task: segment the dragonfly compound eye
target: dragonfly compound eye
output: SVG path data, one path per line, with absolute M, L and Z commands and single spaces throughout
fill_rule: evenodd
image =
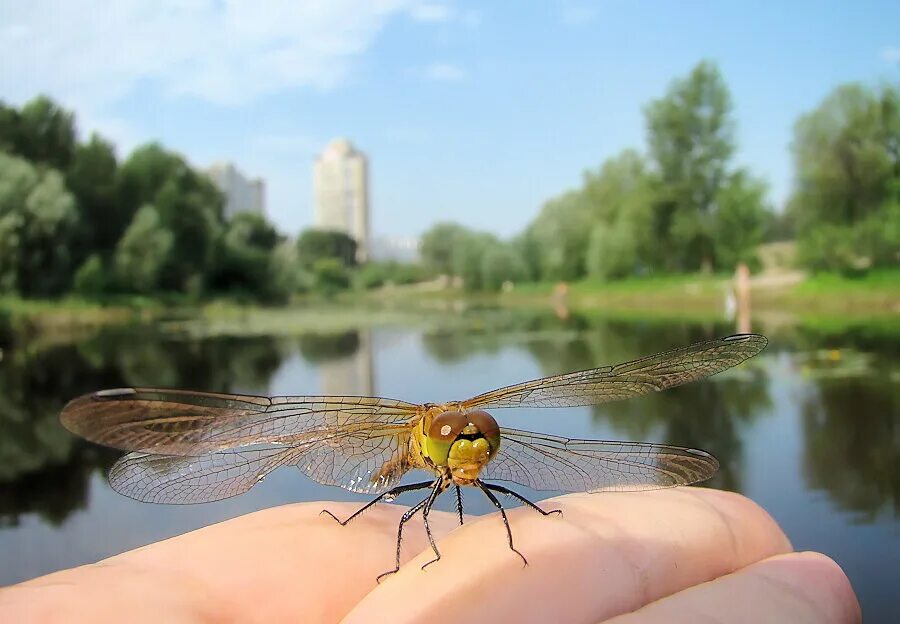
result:
M 429 428 L 428 437 L 436 441 L 448 442 L 452 442 L 468 424 L 470 421 L 467 416 L 457 411 L 449 411 L 440 414 L 434 418 Z

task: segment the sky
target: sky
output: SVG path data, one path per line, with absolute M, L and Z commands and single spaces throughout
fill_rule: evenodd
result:
M 115 143 L 120 158 L 142 143 L 157 140 L 201 168 L 228 159 L 246 174 L 267 181 L 267 215 L 288 235 L 312 224 L 312 162 L 331 138 L 344 136 L 369 155 L 373 233 L 377 236 L 417 236 L 435 222 L 451 220 L 508 237 L 522 230 L 548 199 L 578 186 L 584 172 L 627 148 L 645 149 L 643 108 L 704 58 L 717 62 L 732 92 L 739 144 L 733 165 L 746 167 L 769 183 L 771 203 L 778 208 L 790 193 L 792 169 L 789 148 L 795 119 L 814 108 L 835 86 L 854 80 L 873 85 L 900 80 L 900 3 L 887 1 L 724 2 L 719 0 L 556 2 L 481 2 L 413 0 L 116 0 L 0 0 L 0 99 L 18 106 L 42 92 L 76 113 L 81 137 L 96 131 Z

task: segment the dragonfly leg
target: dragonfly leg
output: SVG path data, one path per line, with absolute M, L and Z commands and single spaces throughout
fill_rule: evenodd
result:
M 400 560 L 403 526 L 411 517 L 426 505 L 428 498 L 421 501 L 406 511 L 401 518 L 398 528 L 396 547 L 395 568 L 379 575 L 376 579 L 379 584 L 383 577 L 396 573 L 400 567 Z
M 481 481 L 476 479 L 474 482 L 485 494 L 488 498 L 499 510 L 507 533 L 509 548 L 514 552 L 522 559 L 523 563 L 527 566 L 528 562 L 524 555 L 514 547 L 511 529 L 506 512 L 501 503 L 489 488 Z
M 520 494 L 503 486 L 489 483 L 484 483 L 485 487 L 493 491 L 510 496 L 518 500 L 530 508 L 540 513 L 544 516 L 555 514 L 562 516 L 563 514 L 562 510 L 558 509 L 554 509 L 547 511 L 543 509 L 535 503 L 529 500 Z
M 428 516 L 433 505 L 438 496 L 445 490 L 443 481 L 440 479 L 436 481 L 423 510 L 423 521 L 427 537 L 435 555 L 435 558 L 421 566 L 422 570 L 441 559 L 441 555 L 434 540 L 428 521 Z
M 463 507 L 462 495 L 460 487 L 457 485 L 455 485 L 456 496 L 457 506 L 457 510 L 459 518 L 459 522 L 461 526 L 464 524 Z
M 346 519 L 342 521 L 336 517 L 333 513 L 327 510 L 322 510 L 320 514 L 327 514 L 340 524 L 344 526 L 352 520 L 384 498 L 398 495 L 402 493 L 432 486 L 434 482 L 427 481 L 411 484 L 398 486 L 382 493 L 372 500 L 367 503 Z

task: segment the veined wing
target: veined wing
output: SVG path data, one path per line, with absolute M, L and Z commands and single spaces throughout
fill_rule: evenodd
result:
M 536 490 L 547 490 L 576 492 L 611 491 L 633 491 L 664 488 L 690 484 L 710 479 L 718 469 L 719 464 L 715 457 L 701 450 L 660 444 L 571 439 L 510 429 L 501 428 L 501 443 L 499 452 L 483 469 L 481 478 L 514 482 Z
M 67 429 L 93 442 L 125 450 L 164 455 L 194 456 L 254 444 L 296 445 L 306 441 L 351 432 L 363 437 L 369 429 L 409 424 L 418 415 L 419 406 L 397 400 L 370 397 L 327 396 L 266 397 L 146 388 L 123 388 L 96 392 L 74 399 L 62 410 L 61 421 Z
M 129 453 L 116 462 L 110 472 L 109 479 L 110 485 L 116 492 L 143 502 L 175 504 L 186 504 L 216 501 L 240 494 L 248 490 L 278 466 L 295 461 L 305 449 L 273 447 L 214 453 L 193 457 L 170 455 L 156 455 L 139 452 Z
M 135 452 L 127 454 L 114 465 L 109 474 L 110 485 L 116 492 L 144 502 L 175 504 L 192 504 L 219 500 L 244 493 L 276 468 L 283 465 L 295 465 L 316 481 L 364 493 L 378 493 L 395 485 L 409 468 L 406 458 L 408 447 L 408 427 L 396 428 L 356 435 L 348 441 L 340 434 L 317 436 L 294 446 L 260 446 L 210 453 L 197 456 L 163 455 Z
M 552 407 L 569 407 L 595 405 L 642 395 L 684 384 L 724 371 L 759 353 L 768 343 L 764 336 L 753 334 L 741 334 L 700 343 L 650 356 L 622 364 L 538 379 L 491 391 L 462 402 L 463 408 Z

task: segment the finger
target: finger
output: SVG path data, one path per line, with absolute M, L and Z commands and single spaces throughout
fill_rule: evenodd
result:
M 52 613 L 68 622 L 78 618 L 92 622 L 150 622 L 209 621 L 276 622 L 281 621 L 338 622 L 356 602 L 375 586 L 377 575 L 393 567 L 398 522 L 406 507 L 380 504 L 344 527 L 320 512 L 324 507 L 344 519 L 359 507 L 355 504 L 330 502 L 290 505 L 253 513 L 119 555 L 98 563 L 53 574 L 0 591 L 0 621 L 34 621 L 40 613 L 53 622 Z M 403 545 L 404 561 L 428 547 L 421 520 L 405 525 Z M 435 535 L 444 535 L 457 525 L 456 514 L 433 511 L 429 519 Z
M 516 548 L 527 557 L 529 565 L 523 569 L 521 559 L 509 550 L 499 515 L 492 514 L 448 535 L 439 544 L 444 558 L 423 572 L 418 567 L 427 560 L 427 552 L 411 560 L 400 572 L 367 595 L 346 618 L 345 622 L 402 621 L 454 622 L 467 621 L 597 621 L 633 610 L 669 594 L 718 577 L 775 554 L 791 551 L 790 544 L 781 530 L 759 506 L 739 495 L 707 489 L 684 488 L 652 492 L 579 494 L 543 501 L 544 509 L 561 508 L 565 515 L 544 517 L 521 507 L 509 513 Z
M 607 620 L 608 624 L 645 624 L 691 622 L 727 622 L 731 624 L 766 622 L 789 622 L 799 624 L 848 624 L 861 622 L 860 607 L 847 577 L 838 565 L 827 557 L 818 553 L 806 552 L 775 556 L 751 565 L 734 573 L 704 584 L 690 588 L 655 602 L 633 613 Z

